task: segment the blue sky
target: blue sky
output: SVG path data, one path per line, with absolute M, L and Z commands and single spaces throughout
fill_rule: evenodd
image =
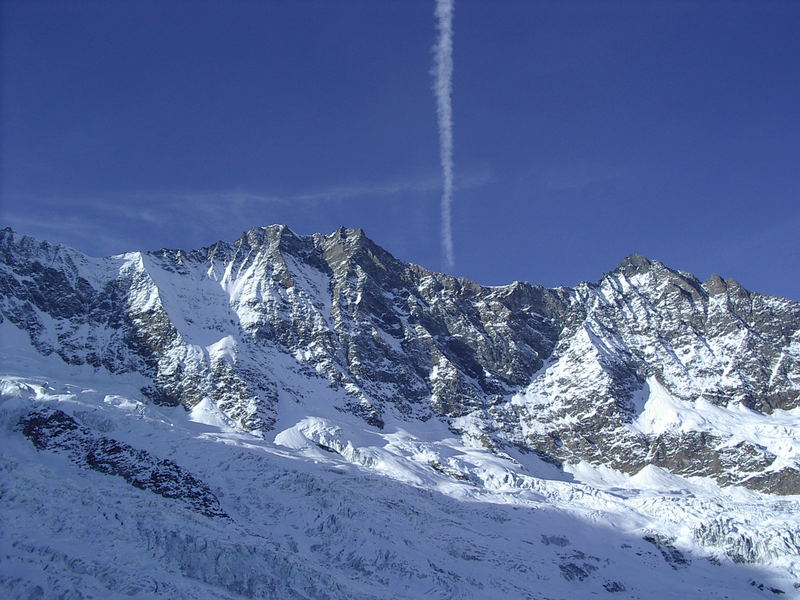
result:
M 2 122 L 0 220 L 17 230 L 103 255 L 134 249 L 199 246 L 234 237 L 249 227 L 284 222 L 298 233 L 329 232 L 342 225 L 365 228 L 369 236 L 402 259 L 442 270 L 439 205 L 442 183 L 431 69 L 436 38 L 433 1 L 153 2 L 6 2 L 2 4 Z M 800 110 L 800 2 L 560 2 L 455 0 L 453 93 L 455 192 L 453 207 L 454 273 L 488 285 L 524 280 L 551 286 L 596 279 L 634 251 L 705 278 L 715 271 L 762 292 L 800 299 Z

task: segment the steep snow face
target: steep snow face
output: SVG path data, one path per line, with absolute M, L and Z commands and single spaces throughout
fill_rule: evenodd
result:
M 797 460 L 800 456 L 800 431 L 795 427 L 800 419 L 800 407 L 789 410 L 776 410 L 767 416 L 740 404 L 721 407 L 701 397 L 694 401 L 687 401 L 674 397 L 655 377 L 650 377 L 638 395 L 636 406 L 638 415 L 631 428 L 646 435 L 661 435 L 670 431 L 679 432 L 702 431 L 721 434 L 735 442 L 746 441 L 765 448 L 775 454 L 789 460 Z

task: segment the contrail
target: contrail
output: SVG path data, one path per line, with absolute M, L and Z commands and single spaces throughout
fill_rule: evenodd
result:
M 452 270 L 454 266 L 454 254 L 452 234 L 452 203 L 454 186 L 453 177 L 453 128 L 452 105 L 452 85 L 453 63 L 452 53 L 453 39 L 453 24 L 454 0 L 437 0 L 435 12 L 439 36 L 435 49 L 433 73 L 435 77 L 434 90 L 436 102 L 439 133 L 440 157 L 443 179 L 443 187 L 441 203 L 441 216 L 442 220 L 441 239 L 445 265 L 448 270 Z

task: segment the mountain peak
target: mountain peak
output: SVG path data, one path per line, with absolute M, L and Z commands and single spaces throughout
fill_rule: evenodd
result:
M 645 256 L 638 253 L 632 253 L 624 258 L 619 264 L 616 271 L 620 271 L 627 275 L 631 275 L 646 272 L 650 270 L 657 265 L 661 265 L 661 263 L 650 259 Z
M 362 228 L 349 228 L 342 226 L 330 235 L 336 236 L 343 240 L 352 241 L 361 241 L 368 238 Z
M 247 230 L 239 237 L 244 237 L 250 240 L 274 240 L 281 239 L 285 237 L 289 237 L 294 238 L 298 237 L 287 225 L 283 224 L 270 224 L 272 225 L 255 227 Z
M 737 296 L 747 296 L 750 292 L 742 286 L 739 282 L 733 279 L 724 278 L 718 274 L 714 273 L 709 278 L 703 285 L 710 295 L 726 294 Z
M 354 260 L 369 269 L 366 265 L 376 263 L 381 264 L 383 269 L 397 260 L 389 253 L 369 238 L 362 228 L 351 228 L 342 227 L 327 235 L 314 236 L 316 241 L 321 244 L 330 258 L 335 262 L 343 260 L 349 261 Z
M 374 252 L 378 250 L 383 251 L 377 244 L 368 237 L 363 229 L 359 228 L 350 228 L 342 226 L 333 232 L 322 237 L 328 244 L 335 245 L 340 245 L 353 251 L 358 249 L 365 248 Z
M 255 227 L 243 232 L 237 240 L 236 244 L 243 244 L 252 248 L 277 249 L 284 251 L 295 252 L 303 243 L 303 237 L 298 235 L 287 226 L 282 224 L 271 224 L 273 225 Z

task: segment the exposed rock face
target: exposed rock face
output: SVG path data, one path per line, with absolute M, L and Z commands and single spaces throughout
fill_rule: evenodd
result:
M 64 453 L 76 464 L 102 473 L 121 477 L 131 485 L 180 502 L 189 508 L 209 517 L 225 517 L 218 500 L 206 484 L 169 459 L 159 459 L 148 452 L 110 438 L 97 436 L 89 429 L 80 425 L 71 417 L 62 411 L 50 409 L 25 415 L 20 424 L 23 433 L 38 449 Z
M 92 260 L 71 249 L 5 231 L 0 232 L 0 317 L 26 332 L 37 351 L 113 372 L 139 372 L 146 382 L 141 391 L 155 402 L 192 407 L 205 400 L 213 402 L 236 424 L 258 435 L 274 426 L 278 401 L 300 393 L 291 382 L 318 377 L 343 393 L 342 411 L 353 412 L 380 429 L 388 412 L 407 420 L 443 419 L 468 439 L 500 452 L 511 447 L 535 453 L 558 465 L 582 460 L 633 473 L 648 465 L 662 466 L 678 474 L 710 476 L 724 485 L 739 484 L 776 494 L 800 494 L 800 472 L 795 461 L 777 456 L 774 449 L 719 423 L 742 411 L 765 423 L 800 405 L 800 303 L 750 292 L 732 280 L 714 276 L 707 282 L 634 254 L 595 284 L 549 289 L 520 282 L 489 288 L 397 260 L 357 230 L 341 229 L 329 235 L 298 236 L 284 226 L 251 229 L 235 241 L 192 251 L 164 250 Z

